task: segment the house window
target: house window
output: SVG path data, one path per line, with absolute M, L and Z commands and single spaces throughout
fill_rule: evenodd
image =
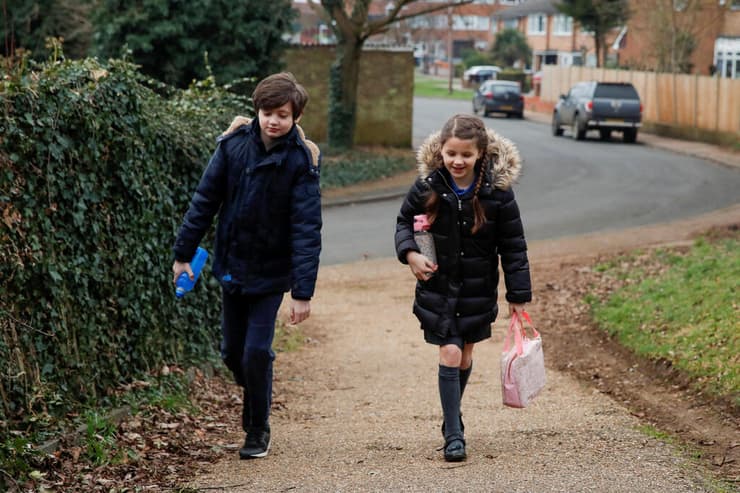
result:
M 534 35 L 546 33 L 546 25 L 547 19 L 546 15 L 542 14 L 532 14 L 528 16 L 528 34 L 534 34 Z
M 675 11 L 682 11 L 686 9 L 688 2 L 688 0 L 673 0 L 673 6 Z
M 447 29 L 448 27 L 448 19 L 446 15 L 436 15 L 438 16 L 434 16 L 434 26 L 432 26 L 436 29 Z
M 556 35 L 567 35 L 572 34 L 573 28 L 573 19 L 572 17 L 560 14 L 553 17 L 553 33 Z
M 721 37 L 715 41 L 714 63 L 717 76 L 735 79 L 740 79 L 740 39 Z
M 505 19 L 503 22 L 503 28 L 506 29 L 518 29 L 518 19 L 514 18 L 515 19 Z
M 490 27 L 490 18 L 483 16 L 475 16 L 470 15 L 466 16 L 453 16 L 453 30 L 487 31 Z

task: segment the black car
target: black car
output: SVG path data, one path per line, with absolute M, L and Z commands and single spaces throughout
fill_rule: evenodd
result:
M 482 110 L 484 116 L 488 116 L 491 113 L 504 113 L 508 116 L 514 115 L 521 118 L 523 117 L 524 99 L 518 82 L 501 80 L 491 80 L 483 83 L 475 92 L 472 103 L 473 107 L 473 113 L 476 114 Z
M 577 140 L 583 140 L 588 130 L 599 129 L 601 140 L 608 140 L 611 136 L 612 131 L 622 131 L 624 142 L 632 143 L 636 141 L 638 130 L 641 125 L 642 107 L 639 96 L 633 85 L 629 83 L 597 82 L 581 82 L 572 87 L 567 95 L 562 95 L 554 110 L 552 120 L 552 133 L 556 136 L 563 135 L 563 127 L 570 127 L 573 138 Z

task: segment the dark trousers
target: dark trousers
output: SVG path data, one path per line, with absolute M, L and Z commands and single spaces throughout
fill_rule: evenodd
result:
M 223 290 L 221 357 L 226 365 L 232 372 L 237 384 L 243 387 L 245 399 L 244 408 L 247 418 L 246 426 L 259 428 L 268 427 L 272 393 L 273 365 L 275 355 L 271 348 L 274 335 L 276 316 L 283 297 L 283 293 L 266 295 L 253 295 L 231 294 Z

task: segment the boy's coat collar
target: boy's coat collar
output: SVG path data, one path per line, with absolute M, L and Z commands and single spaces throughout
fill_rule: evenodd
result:
M 312 160 L 312 166 L 318 168 L 320 151 L 317 145 L 305 137 L 305 133 L 299 125 L 294 124 L 300 139 L 306 146 L 310 152 Z M 228 136 L 238 131 L 242 127 L 248 126 L 252 121 L 252 119 L 244 116 L 236 116 L 226 131 L 223 132 L 219 138 L 219 141 Z

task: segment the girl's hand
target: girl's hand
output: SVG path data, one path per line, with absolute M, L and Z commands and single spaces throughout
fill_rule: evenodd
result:
M 438 265 L 432 262 L 430 259 L 416 251 L 409 251 L 406 256 L 407 262 L 414 276 L 421 281 L 428 281 L 434 273 L 438 270 Z
M 512 316 L 515 311 L 519 316 L 524 310 L 525 312 L 525 304 L 523 303 L 520 304 L 516 303 L 509 303 L 509 316 Z
M 187 273 L 190 280 L 194 280 L 194 275 L 191 268 L 190 263 L 184 262 L 175 261 L 172 268 L 173 274 L 173 284 L 176 284 L 177 280 L 183 272 Z

